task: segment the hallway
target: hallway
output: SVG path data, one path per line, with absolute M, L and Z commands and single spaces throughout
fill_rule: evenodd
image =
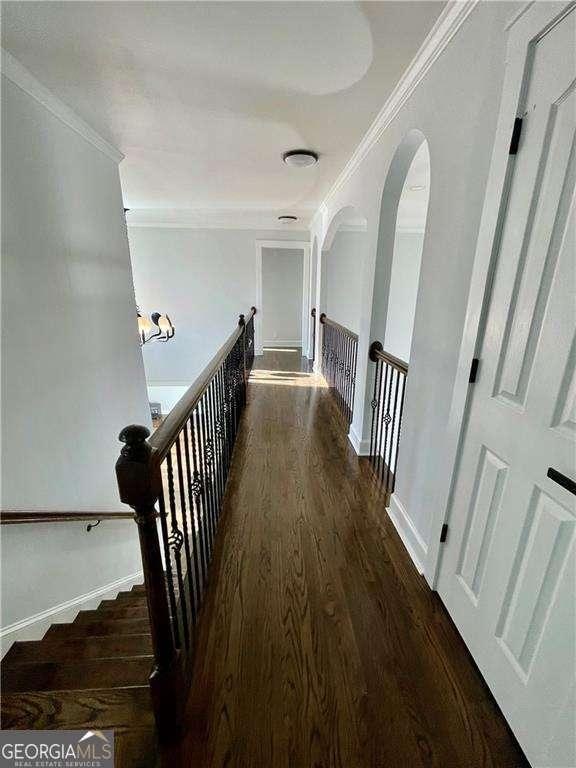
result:
M 354 455 L 332 396 L 321 379 L 307 372 L 299 351 L 268 351 L 256 360 L 249 387 L 249 401 L 238 436 L 196 654 L 196 663 L 182 754 L 170 757 L 170 765 L 248 768 L 377 768 L 440 766 L 444 768 L 515 768 L 527 764 L 441 604 L 416 572 L 384 510 L 382 498 L 366 464 Z

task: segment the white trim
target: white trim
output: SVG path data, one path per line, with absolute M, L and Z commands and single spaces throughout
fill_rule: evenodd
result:
M 307 287 L 309 282 L 310 264 L 310 243 L 306 241 L 286 240 L 255 240 L 256 300 L 257 313 L 255 317 L 255 338 L 254 343 L 256 355 L 262 355 L 264 345 L 262 341 L 262 253 L 264 248 L 294 250 L 303 250 L 302 317 L 302 339 L 297 346 L 302 346 L 303 340 L 307 338 L 311 307 Z M 308 349 L 303 348 L 302 352 L 305 357 L 308 353 Z
M 133 222 L 127 221 L 127 227 L 130 229 L 142 228 L 212 230 L 234 230 L 284 232 L 295 233 L 300 236 L 308 234 L 308 229 L 299 228 L 295 229 L 286 227 L 273 222 L 247 223 L 245 221 L 213 222 L 198 222 L 194 223 L 184 220 L 180 222 L 176 221 L 140 222 Z M 240 211 L 238 214 L 239 219 L 244 219 L 244 214 Z
M 348 439 L 353 447 L 357 455 L 362 456 L 366 456 L 370 455 L 370 440 L 360 438 L 352 424 L 348 434 Z
M 470 14 L 481 0 L 456 0 L 448 3 L 425 40 L 354 152 L 325 197 L 312 221 L 313 225 L 318 213 L 329 206 L 329 202 L 353 174 L 413 93 L 434 63 L 457 33 Z
M 120 151 L 102 137 L 71 109 L 34 77 L 35 76 L 7 51 L 2 48 L 1 72 L 4 76 L 43 106 L 64 124 L 73 130 L 106 156 L 117 164 L 121 162 L 124 156 Z
M 302 339 L 296 340 L 272 340 L 263 342 L 263 349 L 278 347 L 287 347 L 285 348 L 295 347 L 302 348 Z
M 433 515 L 425 575 L 432 589 L 436 587 L 441 566 L 440 534 L 442 526 L 449 518 L 451 512 L 452 492 L 457 475 L 469 404 L 469 374 L 471 362 L 481 345 L 484 331 L 481 325 L 491 272 L 495 267 L 491 258 L 497 247 L 501 206 L 506 204 L 506 195 L 513 173 L 515 159 L 508 151 L 514 119 L 524 111 L 526 62 L 536 41 L 569 10 L 573 3 L 568 3 L 560 13 L 556 4 L 536 3 L 527 5 L 508 25 L 512 27 L 507 46 L 507 61 L 497 126 L 471 278 L 464 327 L 446 432 L 446 447 L 440 471 L 446 481 L 440 485 L 443 489 L 433 505 Z
M 424 574 L 425 570 L 424 566 L 427 558 L 427 546 L 414 526 L 402 504 L 398 499 L 396 495 L 392 494 L 388 510 L 388 514 L 419 573 Z
M 115 596 L 125 586 L 143 582 L 143 572 L 139 571 L 93 590 L 14 623 L 0 629 L 0 640 L 2 647 L 2 655 L 4 655 L 12 644 L 17 641 L 39 639 L 54 621 L 55 617 L 58 616 L 58 623 L 72 621 L 81 609 L 97 600 L 99 602 L 107 595 Z

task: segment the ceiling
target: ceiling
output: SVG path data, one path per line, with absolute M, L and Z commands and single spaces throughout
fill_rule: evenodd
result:
M 196 227 L 207 221 L 216 227 L 234 221 L 259 227 L 274 222 L 280 213 L 298 214 L 304 224 L 326 194 L 437 19 L 445 3 L 426 1 L 420 2 L 2 2 L 2 45 L 48 88 L 126 156 L 120 167 L 125 202 L 134 221 L 175 223 L 186 218 Z M 289 168 L 280 160 L 284 150 L 306 146 L 320 153 L 319 165 L 306 169 Z

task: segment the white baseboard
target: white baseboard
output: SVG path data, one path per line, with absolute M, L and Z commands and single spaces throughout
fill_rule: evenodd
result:
M 286 347 L 302 347 L 302 340 L 274 340 L 272 341 L 265 341 L 263 344 L 263 348 Z
M 95 609 L 103 599 L 113 599 L 121 591 L 143 581 L 143 572 L 140 571 L 102 586 L 90 592 L 78 596 L 72 599 L 2 628 L 0 632 L 0 656 L 4 656 L 14 642 L 20 641 L 41 639 L 50 626 L 55 623 L 65 623 L 73 621 L 80 610 L 88 610 Z
M 370 441 L 365 439 L 361 439 L 357 433 L 352 425 L 351 426 L 348 434 L 348 438 L 354 449 L 357 455 L 361 456 L 365 456 L 370 455 Z
M 420 574 L 424 574 L 424 565 L 426 561 L 427 551 L 427 547 L 398 498 L 393 494 L 390 500 L 390 505 L 387 511 L 403 543 Z

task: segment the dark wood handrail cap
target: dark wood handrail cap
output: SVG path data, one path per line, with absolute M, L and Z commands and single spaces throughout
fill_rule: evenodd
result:
M 246 324 L 245 320 L 245 316 L 244 314 L 240 314 L 239 317 L 238 325 L 240 326 L 244 326 Z
M 252 314 L 255 315 L 257 312 L 257 308 L 254 306 L 252 306 L 251 309 Z
M 149 429 L 142 425 L 132 424 L 123 428 L 119 435 L 119 440 L 128 445 L 132 445 L 144 442 L 151 434 Z
M 377 362 L 378 358 L 377 352 L 383 353 L 383 344 L 379 341 L 375 341 L 371 343 L 369 350 L 369 359 L 373 362 Z
M 326 319 L 326 314 L 322 312 L 319 319 L 322 324 L 324 324 Z
M 316 310 L 314 307 L 311 311 L 311 315 L 312 317 L 316 317 Z

